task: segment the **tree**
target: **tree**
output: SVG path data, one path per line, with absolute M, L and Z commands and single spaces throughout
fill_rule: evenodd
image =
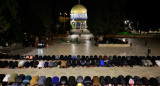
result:
M 21 29 L 18 25 L 20 22 L 20 20 L 17 15 L 17 11 L 18 7 L 17 0 L 0 0 L 0 40 L 2 44 L 0 45 L 4 45 L 7 41 L 12 40 L 12 41 L 15 40 L 16 40 L 16 41 L 20 39 L 21 36 L 15 35 L 19 33 L 20 34 Z
M 125 3 L 126 0 L 101 0 L 99 1 L 95 0 L 91 0 L 93 1 L 89 2 L 93 4 L 89 4 L 88 9 L 88 25 L 90 32 L 94 34 L 95 35 L 99 35 L 112 34 L 116 34 L 121 31 L 123 30 L 123 23 L 125 19 L 125 15 L 124 11 Z
M 42 22 L 42 24 L 44 27 L 45 32 L 44 30 L 45 34 L 45 35 L 49 37 L 50 40 L 52 33 L 52 31 L 53 27 L 52 27 L 54 23 L 54 17 L 53 19 L 54 14 L 53 13 L 53 9 L 52 9 L 50 0 L 33 0 L 35 1 L 31 0 L 30 1 L 30 7 L 29 8 L 32 14 L 38 16 Z M 43 29 L 42 27 L 41 29 Z

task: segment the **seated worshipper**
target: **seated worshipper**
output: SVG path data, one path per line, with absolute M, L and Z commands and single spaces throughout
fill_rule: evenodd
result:
M 60 85 L 67 85 L 68 84 L 67 79 L 67 77 L 66 76 L 62 76 L 60 79 Z
M 21 68 L 22 68 L 25 62 L 26 61 L 21 60 L 18 64 L 18 67 Z
M 99 67 L 100 65 L 100 61 L 98 60 L 96 60 L 96 66 Z
M 131 77 L 129 80 L 129 84 L 130 86 L 134 86 L 134 81 Z
M 55 60 L 59 60 L 60 59 L 59 55 L 56 55 L 55 58 Z
M 10 83 L 16 82 L 16 77 L 19 75 L 16 73 L 12 73 L 10 79 L 9 77 L 8 82 L 12 82 Z
M 45 84 L 46 78 L 45 76 L 40 76 L 37 83 L 38 85 L 39 86 L 43 86 Z
M 37 85 L 37 84 L 39 77 L 40 76 L 32 76 L 32 78 L 30 82 L 30 85 L 33 86 Z
M 138 85 L 142 86 L 142 82 L 139 76 L 134 76 L 133 79 L 134 81 L 134 85 Z
M 157 77 L 156 78 L 159 85 L 160 83 L 160 76 L 159 76 Z
M 86 65 L 84 60 L 81 60 L 81 66 L 84 67 Z
M 116 77 L 113 77 L 112 80 L 114 86 L 118 86 L 118 81 Z
M 106 76 L 105 79 L 105 85 L 109 85 L 113 83 L 111 77 L 110 76 Z M 118 82 L 117 81 L 117 83 L 118 83 Z
M 20 74 L 20 75 L 16 77 L 16 82 L 20 84 L 23 83 L 24 78 L 25 80 L 25 75 L 24 74 Z
M 11 76 L 12 75 L 8 74 L 3 78 L 2 82 L 3 80 L 2 85 L 3 86 L 7 86 L 8 82 L 8 81 Z
M 28 64 L 30 64 L 29 61 L 26 61 L 23 66 L 25 68 L 29 68 L 30 65 Z
M 156 65 L 160 67 L 160 60 L 155 60 L 155 63 L 158 64 Z
M 67 61 L 66 65 L 67 63 L 67 67 L 70 67 L 71 65 L 71 60 L 67 60 Z
M 126 83 L 124 76 L 120 75 L 117 77 L 118 83 L 120 85 L 125 85 Z
M 76 84 L 76 80 L 74 76 L 70 76 L 68 81 L 68 85 L 71 86 L 76 86 L 77 82 Z
M 66 61 L 62 60 L 61 63 L 60 68 L 67 68 Z
M 81 60 L 81 56 L 79 55 L 77 55 L 77 60 Z
M 78 76 L 77 79 L 77 83 L 83 83 L 83 77 L 82 76 Z
M 11 76 L 11 74 L 7 74 L 7 76 L 6 74 L 2 81 L 4 82 L 8 82 L 8 81 Z
M 105 80 L 104 76 L 100 76 L 99 80 L 101 84 L 101 86 L 104 86 L 105 84 Z
M 12 68 L 13 62 L 14 61 L 9 61 L 8 66 L 10 68 Z
M 129 79 L 133 77 L 129 75 L 128 74 L 125 78 L 126 84 L 129 84 Z
M 39 63 L 38 61 L 34 61 L 33 66 L 35 69 Z
M 143 66 L 147 66 L 148 65 L 145 59 L 144 58 L 142 59 L 141 60 L 143 64 Z
M 149 66 L 153 66 L 152 62 L 150 62 L 152 61 L 147 59 L 146 61 L 148 65 Z
M 77 60 L 77 67 L 80 67 L 81 65 L 81 61 L 79 60 Z
M 45 68 L 48 67 L 48 62 L 46 61 L 44 65 Z
M 153 86 L 158 86 L 159 84 L 158 85 L 158 80 L 155 78 L 151 77 L 149 81 L 150 81 L 150 85 Z
M 147 86 L 151 84 L 150 83 L 149 81 L 146 77 L 142 77 L 141 80 L 143 84 L 143 85 Z
M 30 61 L 29 64 L 29 65 L 32 69 L 34 61 Z
M 11 67 L 12 68 L 17 68 L 18 66 L 18 61 L 14 61 Z
M 1 84 L 5 76 L 5 74 L 0 74 L 0 82 Z
M 72 66 L 73 68 L 77 66 L 76 60 L 72 60 Z
M 86 76 L 83 81 L 83 84 L 86 85 L 92 85 L 92 81 L 90 76 Z
M 60 86 L 59 78 L 56 76 L 52 78 L 52 86 Z
M 93 60 L 91 60 L 91 66 L 94 67 L 95 67 L 95 61 Z
M 93 79 L 93 86 L 101 86 L 99 79 L 99 77 L 98 76 L 94 76 Z
M 45 81 L 45 84 L 43 85 L 48 86 L 53 86 L 51 85 L 52 83 L 52 78 L 51 77 L 47 77 Z
M 54 65 L 53 61 L 49 61 L 48 66 L 49 67 L 54 67 Z
M 37 66 L 39 69 L 44 67 L 44 62 L 42 61 L 41 60 Z
M 89 67 L 90 67 L 90 60 L 86 60 L 86 66 Z
M 60 67 L 61 63 L 61 61 L 58 61 L 57 64 L 58 67 Z
M 100 60 L 100 66 L 104 67 L 104 60 Z
M 58 66 L 58 62 L 56 60 L 54 63 L 54 67 L 57 67 Z

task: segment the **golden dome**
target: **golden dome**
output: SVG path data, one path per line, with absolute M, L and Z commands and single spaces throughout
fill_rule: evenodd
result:
M 76 13 L 83 13 L 87 14 L 87 9 L 85 8 L 86 7 L 80 4 L 76 4 L 78 5 L 73 6 L 71 10 L 71 14 Z

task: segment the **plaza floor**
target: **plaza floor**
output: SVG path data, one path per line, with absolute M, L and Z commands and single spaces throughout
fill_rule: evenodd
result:
M 149 48 L 151 48 L 151 56 L 160 56 L 160 48 L 159 43 L 160 45 L 160 40 L 153 39 L 131 38 L 127 38 L 132 45 L 131 47 L 125 47 L 127 48 L 121 47 L 99 47 L 94 45 L 94 41 L 92 40 L 88 40 L 93 36 L 91 35 L 82 35 L 79 37 L 79 35 L 73 35 L 69 37 L 73 38 L 78 37 L 79 39 L 79 43 L 78 44 L 74 43 L 63 43 L 59 40 L 57 39 L 51 44 L 48 47 L 44 48 L 32 48 L 32 47 L 17 49 L 11 51 L 10 54 L 30 55 L 75 55 L 89 55 L 87 56 L 94 55 L 104 55 L 111 56 L 115 55 L 126 56 L 136 56 L 134 55 L 141 56 L 146 56 L 147 50 Z M 134 76 L 136 75 L 142 77 L 153 77 L 160 76 L 160 68 L 156 66 L 154 67 L 143 67 L 136 66 L 132 67 L 109 67 L 111 68 L 105 67 L 92 67 L 86 68 L 88 67 L 64 68 L 66 69 L 60 68 L 44 68 L 40 69 L 36 68 L 18 69 L 0 69 L 0 73 L 8 74 L 9 73 L 15 73 L 28 75 L 39 75 L 39 76 L 43 75 L 52 77 L 55 76 L 78 76 L 80 75 L 85 76 L 89 75 L 90 76 L 108 76 L 108 75 L 112 77 L 114 76 L 116 77 L 119 75 L 125 75 L 123 76 L 130 75 Z M 147 46 L 144 46 L 145 41 L 147 41 Z

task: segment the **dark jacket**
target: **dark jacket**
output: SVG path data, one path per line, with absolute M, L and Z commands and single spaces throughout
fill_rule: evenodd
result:
M 86 76 L 84 79 L 83 84 L 86 85 L 92 85 L 92 81 L 90 76 Z
M 60 85 L 67 85 L 67 77 L 66 76 L 62 76 L 60 79 Z
M 67 64 L 68 67 L 72 66 L 71 65 L 71 60 L 68 60 L 66 64 Z
M 86 65 L 84 60 L 81 60 L 81 66 L 84 67 Z
M 152 77 L 151 79 L 150 77 L 150 85 L 153 86 L 158 86 L 158 82 L 157 79 Z
M 71 86 L 76 86 L 77 83 L 76 80 L 74 76 L 70 76 L 68 81 L 68 85 Z
M 113 83 L 112 80 L 110 76 L 106 76 L 105 79 L 105 84 L 112 84 Z
M 23 66 L 24 67 L 28 68 L 29 67 L 29 63 L 30 62 L 26 61 Z
M 160 85 L 160 76 L 155 78 L 157 79 L 157 80 Z
M 46 80 L 46 77 L 44 76 L 40 76 L 37 83 L 39 85 L 44 85 Z
M 96 60 L 96 66 L 100 67 L 98 66 L 100 66 L 100 61 L 98 60 Z
M 12 63 L 14 64 L 11 66 L 13 68 L 18 67 L 18 61 L 16 61 Z
M 24 84 L 26 85 L 30 83 L 30 80 L 33 78 L 29 75 L 27 75 L 23 81 L 23 85 Z
M 81 66 L 81 64 L 80 60 L 77 60 L 77 66 Z
M 78 76 L 77 79 L 77 83 L 83 83 L 83 77 L 82 76 Z
M 33 67 L 37 67 L 37 66 L 39 63 L 40 62 L 36 61 L 33 63 Z
M 116 77 L 113 77 L 112 80 L 113 84 L 116 86 L 118 85 L 118 81 Z
M 141 80 L 143 83 L 143 85 L 150 85 L 150 84 L 149 80 L 145 77 L 142 77 Z
M 86 66 L 89 67 L 90 65 L 90 60 L 86 60 Z
M 45 62 L 44 67 L 48 67 L 48 62 Z
M 25 75 L 24 74 L 20 74 L 17 78 L 16 76 L 16 82 L 22 83 L 25 78 Z
M 118 84 L 122 84 L 120 85 L 125 84 L 126 84 L 126 82 L 124 76 L 121 75 L 117 77 L 118 81 Z
M 48 67 L 54 67 L 54 65 L 53 61 L 51 61 L 48 63 Z
M 52 78 L 51 77 L 47 77 L 45 81 L 45 84 L 43 85 L 47 86 L 51 86 L 52 82 Z
M 104 76 L 100 76 L 99 80 L 102 86 L 106 85 L 105 84 L 105 80 Z
M 5 76 L 5 74 L 0 74 L 0 83 L 2 83 L 2 81 Z

